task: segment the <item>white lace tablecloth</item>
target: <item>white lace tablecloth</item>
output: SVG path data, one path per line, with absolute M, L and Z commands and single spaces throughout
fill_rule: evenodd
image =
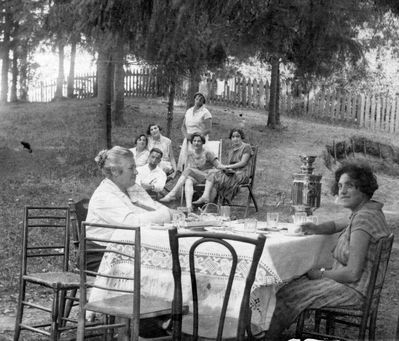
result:
M 251 295 L 252 321 L 261 330 L 267 330 L 275 307 L 275 292 L 284 283 L 307 272 L 311 268 L 328 264 L 330 260 L 332 248 L 335 240 L 335 236 L 322 236 L 318 235 L 297 237 L 286 236 L 281 232 L 273 232 L 268 235 L 263 253 L 258 268 Z M 141 293 L 145 296 L 153 296 L 172 300 L 173 296 L 174 284 L 172 273 L 172 263 L 167 230 L 154 230 L 146 227 L 141 230 L 142 247 L 141 252 Z M 209 244 L 200 247 L 198 256 L 196 257 L 197 277 L 200 304 L 207 308 L 210 314 L 219 310 L 221 305 L 221 296 L 225 289 L 224 283 L 228 275 L 231 260 L 228 252 L 221 244 Z M 238 316 L 245 279 L 252 258 L 253 248 L 238 242 L 232 242 L 238 253 L 239 262 L 228 309 L 228 315 Z M 188 250 L 194 238 L 180 240 L 180 259 L 182 267 L 183 299 L 191 307 L 191 288 L 189 274 Z M 132 274 L 130 261 L 114 255 L 103 257 L 99 270 L 112 274 L 119 273 Z M 91 292 L 89 300 L 93 301 L 109 297 L 113 293 L 94 288 Z M 132 287 L 131 281 L 120 281 L 98 278 L 95 282 L 100 285 L 107 281 L 113 281 L 112 286 L 117 287 Z M 113 236 L 113 240 L 129 240 L 128 232 L 118 229 Z

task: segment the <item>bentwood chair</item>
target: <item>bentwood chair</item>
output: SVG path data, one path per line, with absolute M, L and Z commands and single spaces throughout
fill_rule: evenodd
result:
M 376 256 L 372 265 L 370 281 L 367 288 L 366 298 L 362 306 L 356 307 L 325 307 L 318 309 L 308 309 L 301 313 L 298 319 L 296 331 L 296 337 L 302 340 L 307 337 L 315 337 L 324 339 L 343 340 L 353 340 L 353 338 L 340 337 L 335 335 L 335 323 L 358 328 L 358 335 L 356 340 L 365 340 L 366 332 L 368 328 L 368 340 L 375 340 L 375 333 L 378 309 L 381 291 L 382 290 L 391 252 L 394 237 L 391 233 L 388 237 L 381 238 L 378 242 L 376 248 Z M 306 316 L 312 312 L 315 312 L 315 323 L 313 331 L 304 331 L 304 321 Z M 325 319 L 325 333 L 320 332 L 320 322 Z
M 76 328 L 76 322 L 66 316 L 64 311 L 67 294 L 71 291 L 76 292 L 79 287 L 79 274 L 69 272 L 69 233 L 70 213 L 68 207 L 40 207 L 26 206 L 24 213 L 24 221 L 22 235 L 22 255 L 19 296 L 14 337 L 14 341 L 18 341 L 22 330 L 27 330 L 48 336 L 50 340 L 58 340 L 62 332 Z M 23 319 L 26 307 L 49 313 L 49 318 L 45 320 L 43 314 L 35 314 L 42 321 L 35 323 L 30 323 Z M 32 303 L 29 297 L 31 292 L 36 295 L 39 291 L 43 295 L 51 296 L 52 301 L 51 308 L 40 303 Z M 75 322 L 68 325 L 67 322 Z M 29 296 L 26 294 L 29 289 Z
M 252 150 L 252 155 L 250 161 L 250 172 L 248 181 L 239 185 L 240 189 L 248 189 L 248 196 L 245 204 L 236 204 L 232 202 L 226 202 L 230 206 L 246 208 L 245 209 L 244 217 L 247 217 L 249 210 L 251 206 L 251 202 L 252 200 L 256 212 L 258 212 L 258 207 L 256 199 L 253 192 L 253 187 L 255 179 L 256 167 L 258 150 L 258 146 L 251 146 Z M 224 204 L 227 200 L 223 198 L 219 198 L 218 201 Z
M 192 231 L 188 232 L 179 232 L 175 228 L 168 231 L 173 265 L 172 270 L 175 284 L 173 304 L 172 325 L 172 340 L 186 340 L 187 337 L 194 340 L 236 340 L 240 341 L 252 338 L 251 325 L 250 293 L 254 281 L 257 268 L 266 240 L 264 235 L 259 235 L 257 239 L 230 234 Z M 200 304 L 198 288 L 199 284 L 197 276 L 199 272 L 196 265 L 206 261 L 202 258 L 196 259 L 196 254 L 198 247 L 214 243 L 220 244 L 220 248 L 224 248 L 231 258 L 228 268 L 224 270 L 228 275 L 225 287 L 225 292 L 221 304 L 220 311 L 210 314 L 199 309 Z M 253 254 L 245 280 L 245 284 L 238 318 L 226 316 L 227 309 L 233 284 L 240 266 L 237 253 L 234 247 L 238 243 L 240 247 L 253 247 Z M 182 268 L 181 261 L 182 255 L 179 251 L 179 241 L 188 238 L 196 238 L 188 251 L 193 307 L 193 311 L 183 316 L 182 307 Z M 208 288 L 212 289 L 212 283 L 208 283 Z
M 80 309 L 78 323 L 78 330 L 77 341 L 83 341 L 88 332 L 104 331 L 107 333 L 112 330 L 111 339 L 113 339 L 113 330 L 120 328 L 120 333 L 132 341 L 139 341 L 139 332 L 140 320 L 164 316 L 170 318 L 172 302 L 140 295 L 141 257 L 141 240 L 140 227 L 97 224 L 83 222 L 81 231 L 80 252 Z M 99 248 L 92 251 L 102 252 L 105 257 L 114 257 L 113 262 L 122 262 L 124 270 L 110 272 L 100 266 L 98 270 L 87 270 L 88 241 L 106 244 L 106 248 Z M 86 232 L 88 227 L 101 228 L 119 232 L 123 231 L 123 240 L 89 237 Z M 103 323 L 91 323 L 86 320 L 86 311 L 101 313 L 105 317 Z M 98 299 L 87 301 L 87 292 L 88 288 L 95 288 L 103 293 Z M 96 282 L 91 281 L 92 276 L 96 276 Z M 170 339 L 161 337 L 156 340 Z

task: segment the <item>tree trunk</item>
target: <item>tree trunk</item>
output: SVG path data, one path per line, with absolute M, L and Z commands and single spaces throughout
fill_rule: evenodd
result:
M 271 60 L 272 68 L 271 74 L 270 91 L 269 113 L 268 116 L 267 126 L 273 129 L 275 129 L 278 124 L 279 120 L 278 108 L 279 96 L 279 60 L 277 56 L 273 56 Z
M 69 98 L 73 98 L 74 96 L 74 78 L 75 70 L 76 50 L 77 43 L 76 39 L 72 39 L 71 46 L 70 66 L 69 71 L 67 82 L 67 97 Z
M 19 93 L 20 91 L 19 97 L 21 101 L 27 101 L 28 99 L 28 86 L 27 88 L 28 81 L 27 83 L 28 75 L 28 45 L 25 41 L 21 46 L 20 57 L 20 68 L 19 89 Z
M 193 68 L 191 70 L 190 68 L 190 73 L 189 86 L 187 94 L 187 109 L 193 106 L 194 104 L 194 94 L 199 91 L 199 85 L 201 78 L 200 74 L 197 69 Z
M 63 96 L 63 92 L 64 72 L 64 56 L 65 58 L 64 49 L 64 43 L 60 40 L 58 44 L 58 55 L 59 59 L 57 83 L 55 92 L 54 99 L 61 99 Z
M 113 120 L 116 126 L 121 126 L 125 124 L 123 115 L 124 107 L 124 80 L 125 76 L 124 67 L 124 59 L 125 55 L 124 50 L 124 44 L 122 39 L 118 37 L 116 49 L 114 53 L 115 64 L 114 83 L 114 111 Z
M 12 81 L 10 97 L 10 102 L 17 102 L 18 99 L 17 94 L 18 71 L 18 48 L 19 48 L 17 44 L 15 44 L 13 50 L 12 70 Z
M 112 143 L 111 136 L 112 123 L 111 116 L 111 93 L 112 83 L 111 81 L 112 77 L 111 73 L 112 73 L 111 53 L 109 49 L 100 47 L 98 55 L 97 69 L 98 79 L 97 77 L 98 87 L 98 97 L 99 107 L 98 125 L 97 144 L 98 150 L 106 148 L 111 148 Z
M 0 103 L 7 103 L 8 91 L 8 77 L 9 65 L 10 61 L 9 59 L 10 41 L 10 37 L 12 22 L 12 17 L 10 13 L 6 13 L 5 17 L 5 21 L 3 37 L 2 50 L 2 61 L 1 80 L 1 84 Z
M 172 74 L 170 81 L 168 95 L 168 104 L 167 123 L 166 136 L 170 138 L 172 129 L 173 118 L 174 108 L 175 88 L 176 86 L 176 77 Z

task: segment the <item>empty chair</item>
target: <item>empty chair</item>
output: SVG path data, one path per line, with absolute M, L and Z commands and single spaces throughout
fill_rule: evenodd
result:
M 74 322 L 64 315 L 65 301 L 68 291 L 73 291 L 79 288 L 79 274 L 69 272 L 69 235 L 70 213 L 68 207 L 40 207 L 26 206 L 24 213 L 24 221 L 22 235 L 22 257 L 19 295 L 14 340 L 19 340 L 21 330 L 28 330 L 48 336 L 50 340 L 58 340 L 62 332 L 76 327 L 76 323 L 67 325 L 67 321 Z M 46 288 L 46 293 L 51 295 L 52 307 L 43 306 L 39 303 L 33 303 L 27 299 L 27 291 L 34 289 L 36 293 L 40 287 Z M 24 320 L 24 314 L 26 306 L 49 313 L 47 320 L 32 324 Z M 47 314 L 37 314 L 38 318 L 43 319 Z
M 244 340 L 248 337 L 252 337 L 251 328 L 251 309 L 249 305 L 251 288 L 255 279 L 256 270 L 264 247 L 265 238 L 262 234 L 256 239 L 230 234 L 202 232 L 178 232 L 176 228 L 169 230 L 169 236 L 173 266 L 172 270 L 175 284 L 172 321 L 173 340 L 181 340 L 188 336 L 192 336 L 194 340 Z M 197 267 L 203 258 L 196 259 L 196 253 L 201 246 L 217 243 L 221 248 L 225 248 L 229 256 L 227 269 L 223 269 L 227 276 L 227 281 L 225 285 L 225 291 L 217 311 L 210 314 L 199 309 L 200 285 L 198 281 L 200 277 Z M 237 273 L 239 266 L 239 260 L 234 245 L 238 242 L 247 244 L 239 247 L 253 247 L 253 252 L 248 271 L 245 277 L 245 282 L 238 319 L 226 315 L 233 283 L 235 283 Z M 186 315 L 182 315 L 182 303 L 183 299 L 182 288 L 182 269 L 181 260 L 183 256 L 179 251 L 179 242 L 188 238 L 196 238 L 188 251 L 193 307 L 193 311 Z M 215 284 L 210 281 L 207 287 L 210 291 Z
M 81 294 L 78 333 L 78 340 L 83 340 L 88 331 L 111 330 L 120 328 L 129 340 L 138 340 L 140 319 L 171 315 L 172 302 L 150 297 L 144 297 L 140 295 L 141 249 L 140 228 L 138 227 L 98 224 L 94 224 L 83 222 L 80 250 L 80 275 L 81 281 L 80 290 Z M 87 245 L 90 241 L 106 246 L 93 251 L 102 252 L 105 257 L 114 257 L 113 262 L 121 262 L 123 270 L 110 273 L 100 266 L 98 270 L 88 270 L 86 265 L 88 252 Z M 101 228 L 113 230 L 113 239 L 88 238 L 86 231 L 88 227 Z M 103 324 L 94 325 L 86 320 L 86 314 L 88 310 L 110 317 L 105 319 Z M 87 301 L 87 288 L 96 288 L 102 290 L 102 297 Z M 91 279 L 92 275 L 97 277 L 95 283 Z M 116 317 L 123 320 L 117 322 Z
M 378 241 L 376 255 L 372 267 L 370 281 L 367 288 L 367 294 L 363 305 L 358 307 L 325 307 L 318 309 L 308 309 L 301 313 L 298 319 L 296 332 L 296 336 L 302 339 L 309 337 L 316 337 L 325 339 L 342 340 L 350 340 L 335 335 L 335 324 L 337 323 L 358 328 L 357 340 L 364 340 L 367 330 L 369 335 L 368 340 L 375 340 L 375 332 L 380 296 L 384 281 L 389 261 L 394 236 L 391 234 L 387 237 L 382 238 Z M 313 331 L 304 330 L 304 322 L 305 318 L 309 312 L 315 312 L 315 325 Z M 320 326 L 321 320 L 325 320 L 326 324 L 326 329 L 325 333 L 320 332 Z

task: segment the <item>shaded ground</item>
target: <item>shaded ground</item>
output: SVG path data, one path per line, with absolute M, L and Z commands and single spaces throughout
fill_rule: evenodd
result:
M 12 340 L 17 292 L 16 282 L 18 277 L 20 236 L 19 231 L 23 205 L 30 203 L 65 203 L 70 196 L 75 199 L 91 194 L 100 179 L 92 160 L 97 150 L 87 129 L 87 123 L 94 119 L 98 107 L 94 101 L 68 101 L 62 104 L 13 106 L 0 110 L 0 160 L 3 165 L 0 169 L 0 202 L 3 210 L 0 214 L 0 226 L 6 231 L 0 241 L 1 254 L 0 261 L 0 340 Z M 279 211 L 283 219 L 288 221 L 291 213 L 289 200 L 292 174 L 300 170 L 299 154 L 317 155 L 315 173 L 322 174 L 322 207 L 315 212 L 321 221 L 349 214 L 334 205 L 334 199 L 329 193 L 329 184 L 332 178 L 332 171 L 323 164 L 323 153 L 327 144 L 361 134 L 371 139 L 399 146 L 398 138 L 387 135 L 383 136 L 358 130 L 321 124 L 282 117 L 283 127 L 280 131 L 264 128 L 268 117 L 262 112 L 209 106 L 214 118 L 213 139 L 226 138 L 228 130 L 240 123 L 239 113 L 246 118 L 247 141 L 260 145 L 258 159 L 255 191 L 260 209 L 259 213 L 250 212 L 260 220 L 265 219 L 267 210 Z M 131 147 L 135 136 L 144 131 L 149 122 L 164 122 L 165 107 L 156 100 L 136 100 L 127 103 L 126 116 L 127 126 L 113 129 L 113 143 Z M 394 340 L 397 317 L 399 312 L 398 291 L 396 284 L 399 271 L 398 251 L 397 247 L 393 252 L 381 300 L 377 331 L 378 340 Z M 399 183 L 395 177 L 379 172 L 378 179 L 380 186 L 374 197 L 385 203 L 385 212 L 398 240 L 398 203 Z M 176 108 L 172 137 L 176 140 L 180 140 L 179 123 L 184 113 L 183 108 Z M 29 155 L 20 145 L 19 140 L 31 141 L 33 153 Z M 25 340 L 40 340 L 41 338 L 28 333 Z M 45 299 L 39 292 L 35 298 Z M 39 317 L 32 313 L 31 319 Z M 74 123 L 72 127 L 64 122 Z M 281 197 L 286 198 L 281 205 Z M 332 163 L 331 170 L 337 166 Z M 292 329 L 287 335 L 292 336 Z

